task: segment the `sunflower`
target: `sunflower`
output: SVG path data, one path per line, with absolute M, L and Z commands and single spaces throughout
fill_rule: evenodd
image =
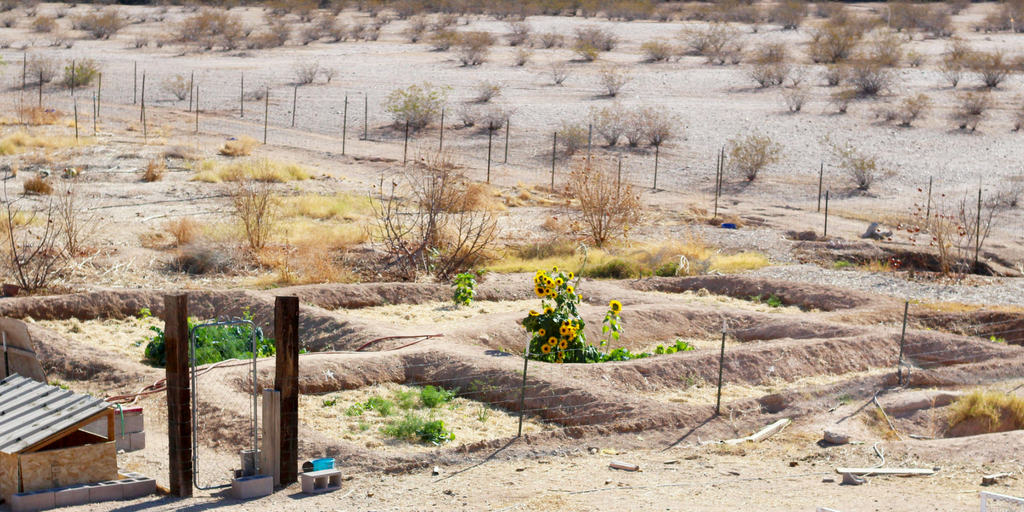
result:
M 539 316 L 539 314 L 538 312 L 534 310 L 530 310 L 529 315 L 534 317 Z
M 548 343 L 550 346 L 554 346 L 557 345 L 559 339 L 553 336 L 549 338 Z
M 560 333 L 562 336 L 566 336 L 570 335 L 572 329 L 569 326 L 563 325 L 560 328 Z
M 568 344 L 568 340 L 563 339 L 559 342 L 558 347 L 560 350 L 564 350 L 567 348 Z
M 573 272 L 569 272 L 567 278 L 568 280 L 572 280 L 574 277 L 574 276 Z
M 546 334 L 546 330 L 542 328 L 537 331 L 537 335 L 541 337 L 545 336 Z
M 622 308 L 622 304 L 618 301 L 616 300 L 612 300 L 609 305 L 609 310 L 613 313 L 617 314 L 621 312 Z
M 544 314 L 549 314 L 553 312 L 555 310 L 551 307 L 549 306 L 544 308 Z
M 563 278 L 560 277 L 555 280 L 555 283 L 559 286 L 563 285 L 565 282 Z
M 567 290 L 569 294 L 574 294 L 574 290 L 573 286 L 569 285 L 571 286 L 567 286 Z
M 544 354 L 548 354 L 550 353 L 552 349 L 550 345 L 546 344 L 545 344 L 541 346 L 541 352 Z
M 554 266 L 553 269 L 554 272 L 558 272 L 558 267 L 556 266 Z
M 542 297 L 546 295 L 546 291 L 543 287 L 538 285 L 535 289 L 535 293 L 539 296 L 537 297 Z
M 563 363 L 564 361 L 564 355 L 565 354 L 560 351 L 556 354 L 556 358 L 555 362 L 558 363 Z

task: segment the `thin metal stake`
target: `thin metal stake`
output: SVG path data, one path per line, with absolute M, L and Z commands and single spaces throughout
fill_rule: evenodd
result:
M 22 86 L 22 90 L 26 89 L 27 77 L 27 52 L 23 54 L 23 65 Z
M 295 85 L 293 95 L 293 105 L 292 114 L 291 127 L 295 127 L 295 122 L 297 106 L 297 90 L 299 86 Z
M 409 135 L 409 118 L 407 114 L 405 125 L 404 135 L 403 158 L 403 165 L 407 163 L 407 155 Z
M 263 145 L 267 144 L 268 121 L 269 107 L 269 87 L 267 87 L 265 95 L 265 105 L 264 126 L 264 130 Z
M 493 130 L 488 129 L 488 143 L 487 160 L 487 164 L 486 183 L 490 184 L 491 159 Z
M 554 132 L 553 137 L 552 164 L 551 162 L 551 192 L 554 193 L 555 191 L 554 185 L 555 179 L 555 171 L 557 151 L 557 132 Z
M 527 376 L 529 356 L 529 345 L 528 343 L 525 351 L 523 377 L 520 399 L 520 404 L 519 425 L 517 437 L 522 437 L 522 429 L 525 412 L 525 389 L 527 380 Z
M 981 229 L 982 196 L 982 190 L 979 186 L 977 209 L 976 239 L 976 248 L 973 269 L 976 273 L 979 260 L 981 241 L 980 235 Z
M 439 151 L 443 150 L 444 130 L 444 124 L 445 110 L 443 106 L 442 108 L 440 119 L 440 126 L 439 147 Z
M 930 214 L 932 191 L 933 177 L 930 176 L 929 179 L 928 193 L 926 209 L 926 215 L 925 228 L 927 230 L 930 219 Z
M 347 124 L 348 98 L 347 93 L 344 100 L 343 121 L 342 146 L 342 155 L 344 156 L 346 153 Z
M 242 72 L 240 82 L 240 117 L 244 119 L 244 72 Z
M 133 64 L 133 105 L 137 104 L 138 88 L 137 60 Z
M 103 74 L 99 72 L 98 77 L 98 84 L 96 96 L 96 117 L 99 118 L 100 114 L 100 109 L 102 94 L 102 82 Z
M 363 140 L 368 140 L 368 96 L 364 95 L 364 129 Z
M 657 187 L 658 165 L 659 159 L 660 145 L 656 145 L 656 153 L 654 171 L 654 175 L 653 190 L 657 191 Z
M 909 301 L 905 301 L 905 306 L 900 344 L 898 363 L 898 369 L 897 373 L 899 385 L 903 385 L 903 379 L 902 370 L 905 338 L 909 306 Z
M 503 164 L 507 164 L 508 162 L 509 139 L 510 125 L 510 118 L 506 120 L 506 128 L 504 154 Z
M 143 114 L 145 107 L 145 94 L 146 74 L 145 70 L 142 75 L 141 94 L 140 122 L 142 120 Z
M 826 189 L 825 198 L 824 226 L 823 238 L 827 238 L 828 217 L 829 201 L 829 191 Z
M 79 138 L 78 111 L 77 108 L 77 99 L 74 99 L 73 102 L 74 115 L 75 131 L 75 137 L 77 141 Z
M 71 89 L 71 96 L 74 97 L 75 95 L 75 84 L 76 80 L 75 65 L 75 61 L 76 60 L 72 59 L 70 73 L 71 71 L 71 81 L 70 85 Z
M 200 109 L 199 105 L 200 99 L 200 95 L 199 86 L 196 86 L 195 91 L 195 133 L 198 134 L 199 132 L 199 113 Z
M 718 386 L 715 413 L 718 417 L 721 413 L 720 409 L 721 399 L 721 393 L 723 381 L 724 357 L 725 344 L 727 331 L 726 321 L 723 321 L 722 334 L 722 340 L 721 345 L 718 378 Z
M 821 212 L 821 204 L 823 181 L 823 170 L 824 164 L 822 160 L 819 172 L 819 184 L 817 196 L 817 212 Z
M 194 69 L 190 75 L 190 82 L 189 101 L 188 112 L 192 112 L 193 98 L 193 90 L 195 86 L 194 81 Z

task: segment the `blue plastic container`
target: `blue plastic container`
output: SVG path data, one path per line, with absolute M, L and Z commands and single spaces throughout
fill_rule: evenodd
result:
M 313 465 L 313 471 L 318 471 L 334 469 L 334 458 L 323 458 L 317 459 L 311 461 Z
M 723 223 L 722 225 L 721 223 L 721 228 L 726 229 L 737 229 L 737 225 L 734 223 Z

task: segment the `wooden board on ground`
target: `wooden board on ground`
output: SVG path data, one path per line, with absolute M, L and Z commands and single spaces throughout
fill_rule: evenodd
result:
M 83 446 L 20 454 L 20 462 L 22 493 L 77 484 L 85 484 L 117 479 L 117 459 L 115 442 L 111 441 Z
M 779 432 L 792 422 L 790 419 L 781 419 L 750 436 L 742 438 L 727 440 L 723 443 L 733 445 L 745 442 L 759 442 Z
M 17 374 L 45 384 L 47 383 L 45 374 L 36 356 L 26 324 L 19 320 L 4 317 L 0 317 L 0 335 L 6 338 L 8 365 L 11 374 Z M 4 354 L 0 350 L 0 378 L 5 378 L 9 375 L 5 371 L 2 359 Z

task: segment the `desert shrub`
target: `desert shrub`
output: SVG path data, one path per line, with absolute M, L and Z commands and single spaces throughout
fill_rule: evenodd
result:
M 976 52 L 972 57 L 970 64 L 971 71 L 974 71 L 985 86 L 991 88 L 996 88 L 1012 74 L 1015 72 L 1011 62 L 1005 56 L 1002 52 L 997 51 L 995 52 Z
M 989 93 L 985 92 L 964 92 L 956 95 L 955 104 L 951 117 L 952 121 L 962 130 L 968 129 L 974 131 L 986 115 L 987 110 L 991 107 L 991 98 Z
M 299 34 L 298 40 L 301 45 L 306 46 L 319 40 L 323 37 L 323 33 L 321 29 L 318 25 L 311 25 L 302 29 L 302 30 Z
M 553 61 L 549 68 L 549 72 L 554 85 L 560 85 L 571 75 L 572 71 L 568 64 L 563 61 Z
M 807 13 L 807 4 L 801 0 L 789 0 L 775 3 L 768 13 L 768 20 L 773 23 L 779 24 L 783 30 L 796 30 Z
M 151 40 L 149 36 L 144 34 L 137 34 L 132 37 L 132 47 L 136 49 L 143 48 L 150 45 Z
M 154 182 L 162 180 L 163 176 L 166 171 L 166 162 L 161 158 L 156 158 L 148 161 L 145 170 L 142 175 L 141 179 L 145 182 Z
M 867 43 L 868 55 L 868 60 L 881 66 L 892 67 L 898 66 L 903 58 L 905 53 L 903 49 L 905 42 L 902 36 L 895 31 L 882 29 L 875 32 L 873 36 Z
M 971 421 L 978 422 L 982 433 L 1024 429 L 1024 398 L 996 391 L 975 391 L 968 395 L 958 398 L 949 408 L 948 424 L 951 429 L 964 422 Z
M 480 109 L 466 104 L 464 104 L 459 107 L 457 114 L 459 120 L 463 126 L 468 128 L 476 126 L 480 118 Z
M 26 180 L 23 185 L 24 194 L 45 195 L 52 195 L 54 190 L 52 184 L 46 177 L 37 174 Z
M 651 107 L 644 107 L 634 111 L 633 115 L 629 118 L 630 123 L 638 125 L 643 134 L 643 136 L 649 145 L 658 147 L 674 137 L 678 135 L 676 127 L 680 124 L 676 118 L 662 109 Z
M 218 150 L 221 155 L 237 157 L 238 156 L 249 156 L 255 148 L 259 146 L 259 142 L 255 139 L 245 135 L 225 141 Z
M 88 86 L 97 78 L 100 72 L 99 65 L 97 62 L 91 59 L 83 59 L 70 62 L 64 68 L 63 78 L 61 80 L 61 85 L 68 88 Z
M 459 39 L 459 35 L 456 31 L 448 29 L 443 29 L 435 32 L 428 38 L 428 42 L 435 51 L 447 51 L 458 43 Z
M 840 85 L 848 78 L 849 74 L 848 67 L 844 64 L 830 64 L 827 65 L 823 74 L 823 78 L 825 79 L 827 85 L 834 87 Z
M 164 226 L 165 231 L 173 238 L 175 246 L 179 247 L 195 243 L 203 231 L 200 224 L 188 217 L 182 217 L 178 219 L 169 220 Z
M 49 33 L 58 28 L 57 22 L 54 18 L 47 16 L 37 16 L 31 25 L 33 30 L 38 33 Z
M 861 60 L 853 62 L 850 66 L 850 75 L 848 80 L 851 86 L 860 94 L 866 96 L 874 96 L 886 92 L 891 92 L 893 88 L 897 85 L 898 77 L 893 71 L 879 64 L 868 61 Z
M 779 86 L 783 85 L 791 70 L 790 66 L 783 62 L 770 62 L 768 63 L 754 63 L 747 71 L 748 78 L 757 83 L 761 88 L 765 88 L 773 86 Z
M 609 29 L 592 26 L 577 28 L 574 32 L 574 47 L 588 46 L 593 48 L 600 52 L 612 52 L 619 42 L 618 36 Z
M 301 85 L 307 85 L 313 83 L 320 70 L 320 66 L 319 61 L 301 60 L 303 61 L 298 61 L 293 64 L 293 70 L 297 83 Z
M 617 64 L 613 65 L 606 65 L 601 68 L 598 73 L 599 80 L 602 89 L 608 97 L 616 97 L 624 86 L 632 80 L 632 74 L 626 67 Z
M 514 47 L 529 44 L 532 31 L 532 26 L 525 22 L 519 21 L 515 21 L 508 24 L 509 26 L 509 32 L 506 36 L 509 45 Z
M 34 55 L 27 61 L 27 75 L 38 82 L 49 83 L 53 81 L 57 76 L 61 69 L 59 61 L 52 57 L 38 55 Z
M 737 37 L 738 33 L 730 27 L 723 25 L 712 25 L 707 27 L 683 29 L 680 33 L 680 37 L 689 53 L 696 55 L 705 55 L 721 53 L 727 44 L 733 41 Z
M 577 44 L 573 46 L 573 50 L 582 61 L 589 62 L 593 62 L 598 58 L 599 52 L 596 48 L 587 44 Z
M 390 192 L 382 193 L 379 203 L 373 203 L 375 222 L 372 234 L 383 245 L 386 256 L 384 263 L 387 270 L 410 280 L 424 271 L 444 280 L 468 270 L 481 262 L 492 251 L 500 233 L 496 218 L 490 208 L 479 208 L 473 204 L 480 201 L 471 190 L 476 189 L 459 171 L 449 151 L 425 155 L 407 167 L 401 175 L 395 177 Z M 408 191 L 408 199 L 398 197 L 399 186 Z
M 33 206 L 24 208 L 20 205 L 22 198 L 11 195 L 8 190 L 9 176 L 4 176 L 2 188 L 3 197 L 0 203 L 0 246 L 0 267 L 5 277 L 26 290 L 33 291 L 46 288 L 66 267 L 69 255 L 65 245 L 67 239 L 62 230 L 62 223 L 56 221 L 57 211 L 57 199 L 48 196 L 32 201 Z
M 251 250 L 258 251 L 264 248 L 269 241 L 276 227 L 280 205 L 280 199 L 274 192 L 273 184 L 267 181 L 251 178 L 238 180 L 227 188 L 227 193 L 230 199 L 232 209 L 231 213 L 242 225 L 245 238 Z
M 922 93 L 904 98 L 899 104 L 896 110 L 900 125 L 909 127 L 914 121 L 924 119 L 930 111 L 932 104 L 930 97 L 925 94 Z
M 749 181 L 755 180 L 759 173 L 768 167 L 781 161 L 783 146 L 775 142 L 768 136 L 756 132 L 745 136 L 735 138 L 729 141 L 728 148 L 730 159 L 729 164 Z
M 426 82 L 420 85 L 413 85 L 403 89 L 395 89 L 386 98 L 384 104 L 385 110 L 392 116 L 395 127 L 402 126 L 408 121 L 410 129 L 417 130 L 427 127 L 440 115 L 441 110 L 447 102 L 450 87 L 436 87 Z
M 595 107 L 591 109 L 590 114 L 591 124 L 598 135 L 603 138 L 607 146 L 615 146 L 623 135 L 630 113 L 617 103 L 612 106 L 599 109 Z
M 457 52 L 459 60 L 465 66 L 476 66 L 485 62 L 489 54 L 490 48 L 495 43 L 492 35 L 486 32 L 465 32 L 458 35 Z
M 862 37 L 862 33 L 855 25 L 838 25 L 831 23 L 812 31 L 812 38 L 808 48 L 808 54 L 815 63 L 836 63 L 849 59 L 858 45 Z
M 542 48 L 550 49 L 551 48 L 561 47 L 565 45 L 564 39 L 564 35 L 554 32 L 547 32 L 539 34 L 538 40 Z
M 580 123 L 565 121 L 563 120 L 560 128 L 557 132 L 558 141 L 561 145 L 566 156 L 570 156 L 575 154 L 587 146 L 588 140 L 588 127 Z
M 482 127 L 491 132 L 497 131 L 507 126 L 511 117 L 514 113 L 514 109 L 498 106 L 490 106 L 483 111 L 480 116 L 480 123 Z
M 513 60 L 516 66 L 521 67 L 525 65 L 533 55 L 532 51 L 526 48 L 517 48 L 513 55 Z
M 641 45 L 640 50 L 644 55 L 647 62 L 662 62 L 670 60 L 676 53 L 675 47 L 669 43 L 658 41 L 647 41 Z
M 567 193 L 579 202 L 570 217 L 581 233 L 589 238 L 595 246 L 600 247 L 616 239 L 627 236 L 629 230 L 633 228 L 642 218 L 642 204 L 639 192 L 629 183 L 618 184 L 617 175 L 609 163 L 593 158 L 582 162 L 572 171 L 566 188 Z
M 905 55 L 906 63 L 911 67 L 918 68 L 922 66 L 926 61 L 925 56 L 915 51 L 908 51 Z
M 947 54 L 943 56 L 938 69 L 943 78 L 950 83 L 951 87 L 956 88 L 968 71 L 968 63 L 964 60 L 953 57 Z
M 79 29 L 89 33 L 94 39 L 108 39 L 128 24 L 128 20 L 124 18 L 115 10 L 106 10 L 98 13 L 92 13 L 84 15 L 77 19 L 76 23 Z
M 883 177 L 884 172 L 880 167 L 875 156 L 867 154 L 848 144 L 841 144 L 827 137 L 821 141 L 829 149 L 840 171 L 848 177 L 856 188 L 863 191 L 867 191 L 879 179 Z
M 806 102 L 809 94 L 806 88 L 799 86 L 795 86 L 795 87 L 784 89 L 781 94 L 783 104 L 788 111 L 792 113 L 796 113 L 801 111 L 803 106 Z
M 476 89 L 476 95 L 473 99 L 474 102 L 479 103 L 485 103 L 489 102 L 493 99 L 500 96 L 502 92 L 502 87 L 500 84 L 484 81 L 477 84 Z
M 843 114 L 847 113 L 849 106 L 858 96 L 857 90 L 848 88 L 835 91 L 830 96 L 830 104 L 836 109 L 837 113 Z
M 329 41 L 335 43 L 343 41 L 348 38 L 348 29 L 346 25 L 338 20 L 337 16 L 324 15 L 317 20 L 317 25 L 322 37 L 326 37 Z
M 248 30 L 244 27 L 240 19 L 226 11 L 215 9 L 203 9 L 198 12 L 185 18 L 172 27 L 172 36 L 177 42 L 208 49 L 219 45 L 227 49 L 234 49 L 240 46 L 246 39 Z M 255 38 L 251 43 L 257 43 Z

